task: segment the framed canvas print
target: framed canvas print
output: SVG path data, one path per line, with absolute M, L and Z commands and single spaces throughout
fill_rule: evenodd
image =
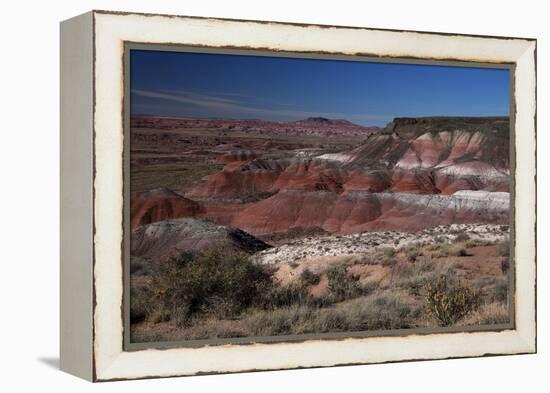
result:
M 536 352 L 536 194 L 536 43 L 535 39 L 498 37 L 93 11 L 61 23 L 61 368 L 67 372 L 95 381 L 497 355 Z

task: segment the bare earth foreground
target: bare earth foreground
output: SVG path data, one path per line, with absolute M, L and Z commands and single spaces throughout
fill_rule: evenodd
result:
M 447 117 L 394 119 L 385 129 L 362 127 L 343 120 L 312 118 L 297 122 L 269 122 L 258 120 L 212 120 L 133 117 L 131 133 L 131 341 L 136 342 L 289 335 L 295 334 L 500 324 L 509 322 L 509 118 L 455 118 Z

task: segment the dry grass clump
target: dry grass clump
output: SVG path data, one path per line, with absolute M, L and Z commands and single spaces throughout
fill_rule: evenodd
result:
M 438 258 L 451 256 L 458 257 L 470 256 L 466 249 L 459 244 L 451 244 L 445 243 L 447 244 L 441 244 L 439 248 L 435 254 L 434 252 L 434 256 Z
M 259 310 L 244 318 L 243 322 L 245 329 L 249 331 L 251 335 L 269 336 L 310 333 L 315 332 L 320 333 L 346 331 L 379 330 L 404 328 L 411 327 L 413 310 L 396 295 L 388 294 L 379 294 L 355 299 L 341 308 L 319 309 L 303 306 L 293 306 L 274 310 L 270 312 Z
M 400 248 L 399 247 L 399 252 L 405 254 L 403 255 L 408 255 L 412 253 L 416 253 L 418 257 L 423 255 L 422 250 L 423 245 L 419 243 L 410 243 L 412 244 L 405 245 Z
M 311 271 L 309 268 L 305 268 L 300 275 L 300 280 L 302 284 L 306 286 L 317 285 L 320 281 L 320 275 Z
M 482 305 L 478 310 L 473 313 L 464 320 L 464 325 L 485 325 L 506 324 L 510 322 L 510 314 L 508 306 L 505 304 L 495 302 Z
M 384 293 L 363 298 L 359 298 L 352 301 L 347 305 L 347 313 L 349 322 L 352 330 L 376 330 L 395 329 L 411 327 L 412 321 L 413 311 L 409 305 L 403 302 L 401 298 L 397 293 Z
M 332 295 L 335 297 L 336 301 L 340 301 L 351 298 L 356 297 L 361 295 L 363 291 L 359 281 L 359 277 L 349 274 L 346 267 L 341 265 L 336 265 L 329 268 L 326 272 L 328 280 L 328 287 Z
M 470 249 L 471 248 L 487 246 L 493 245 L 494 243 L 494 241 L 489 240 L 471 239 L 473 240 L 469 240 L 464 244 L 466 248 Z
M 423 259 L 418 261 L 414 264 L 413 272 L 411 272 L 415 275 L 418 275 L 430 272 L 434 270 L 435 266 L 433 261 L 431 257 L 427 257 Z
M 396 265 L 397 264 L 397 260 L 393 258 L 384 258 L 386 259 L 382 259 L 382 260 L 380 263 L 381 266 L 384 267 L 392 267 Z
M 390 258 L 394 257 L 396 253 L 396 251 L 395 249 L 390 247 L 385 247 L 387 248 L 383 248 L 382 251 L 384 256 Z
M 437 277 L 443 275 L 447 276 L 453 274 L 457 266 L 457 261 L 451 261 L 443 263 L 435 263 L 432 258 L 425 257 L 425 258 L 414 264 L 412 274 L 403 276 L 396 284 L 398 288 L 407 289 L 412 295 L 421 295 L 426 284 L 433 281 Z

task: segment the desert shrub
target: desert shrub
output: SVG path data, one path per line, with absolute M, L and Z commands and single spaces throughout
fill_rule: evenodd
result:
M 156 309 L 160 308 L 160 304 L 151 301 L 153 294 L 152 290 L 146 285 L 136 285 L 132 282 L 130 289 L 130 323 L 136 323 L 144 320 L 155 313 Z
M 440 248 L 436 256 L 438 257 L 442 257 L 453 256 L 458 257 L 469 256 L 469 255 L 465 248 L 460 247 L 456 245 L 447 244 L 443 244 Z
M 441 275 L 433 282 L 426 284 L 425 307 L 427 314 L 435 318 L 440 326 L 451 326 L 479 307 L 481 299 L 480 293 L 471 289 L 468 286 L 455 282 L 446 275 Z
M 468 252 L 463 248 L 453 248 L 449 254 L 449 255 L 459 257 L 469 256 Z
M 417 259 L 419 255 L 419 252 L 415 250 L 412 250 L 407 253 L 407 260 L 410 262 L 415 262 Z
M 365 265 L 376 265 L 378 264 L 378 260 L 375 257 L 367 255 L 363 255 L 359 263 Z
M 509 270 L 510 265 L 509 258 L 503 258 L 501 261 L 500 266 L 502 274 L 506 274 Z
M 442 245 L 443 244 L 439 242 L 435 242 L 435 243 L 428 245 L 426 248 L 427 251 L 437 251 L 441 249 Z
M 361 288 L 361 294 L 364 296 L 368 295 L 374 292 L 378 289 L 379 289 L 379 282 L 371 281 L 367 282 L 362 284 L 360 284 Z
M 317 285 L 320 281 L 320 276 L 317 274 L 311 271 L 311 270 L 307 268 L 305 269 L 304 269 L 300 275 L 300 281 L 305 285 Z
M 339 266 L 334 266 L 327 270 L 328 286 L 329 289 L 338 302 L 339 301 L 359 296 L 361 293 L 361 287 L 358 279 L 359 278 L 348 273 L 345 266 L 337 265 Z
M 130 272 L 131 275 L 147 275 L 151 274 L 153 270 L 152 267 L 152 263 L 149 261 L 145 259 L 136 257 L 132 257 L 129 264 Z
M 433 254 L 433 256 L 438 257 L 444 257 L 449 256 L 451 248 L 450 244 L 444 243 L 442 244 L 441 244 L 436 253 Z
M 237 314 L 254 302 L 264 298 L 271 291 L 272 285 L 271 273 L 250 261 L 247 255 L 239 253 L 230 254 L 217 251 L 211 251 L 194 255 L 184 254 L 167 262 L 161 267 L 158 275 L 154 278 L 152 286 L 156 292 L 152 300 L 161 303 L 162 314 L 168 314 L 170 319 L 179 324 L 185 324 L 194 313 L 214 313 L 219 316 L 232 316 Z
M 390 247 L 385 247 L 387 248 L 383 248 L 383 255 L 386 257 L 390 258 L 394 257 L 396 253 L 395 249 Z
M 414 266 L 412 273 L 415 275 L 417 275 L 429 272 L 434 270 L 434 264 L 431 258 L 428 257 L 418 261 Z
M 454 261 L 443 263 L 434 264 L 431 259 L 424 259 L 420 262 L 415 264 L 412 270 L 412 274 L 404 277 L 397 282 L 397 286 L 406 290 L 415 295 L 421 295 L 424 291 L 425 285 L 433 281 L 438 277 L 442 275 L 451 276 L 457 267 L 457 263 Z
M 383 259 L 381 262 L 381 266 L 386 267 L 393 267 L 397 264 L 397 260 L 392 258 L 387 258 L 389 259 Z
M 454 240 L 455 243 L 461 242 L 465 242 L 469 240 L 470 238 L 470 237 L 467 233 L 463 232 L 459 232 L 455 237 Z
M 489 240 L 473 239 L 472 240 L 468 240 L 465 244 L 466 249 L 467 248 L 471 248 L 483 246 L 488 246 L 494 244 L 494 241 Z
M 137 274 L 142 273 L 144 269 L 144 264 L 139 260 L 135 260 L 135 259 L 130 261 L 130 274 Z

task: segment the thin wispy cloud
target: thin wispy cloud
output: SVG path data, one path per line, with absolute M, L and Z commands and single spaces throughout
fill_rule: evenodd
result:
M 132 89 L 131 92 L 138 96 L 185 104 L 204 109 L 221 111 L 225 113 L 231 113 L 235 116 L 256 116 L 265 117 L 269 119 L 278 118 L 300 119 L 308 117 L 321 116 L 332 118 L 342 118 L 350 120 L 363 122 L 384 120 L 388 118 L 387 116 L 362 113 L 351 113 L 299 110 L 264 108 L 255 107 L 238 100 L 192 92 L 181 92 L 155 91 L 139 89 Z M 279 106 L 287 106 L 284 103 Z M 235 93 L 234 97 L 239 97 Z

